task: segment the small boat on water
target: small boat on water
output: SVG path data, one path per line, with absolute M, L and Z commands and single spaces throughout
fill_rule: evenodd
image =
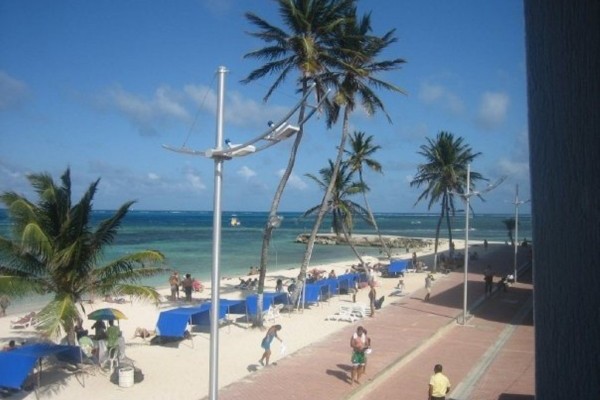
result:
M 239 226 L 241 225 L 241 221 L 235 216 L 232 216 L 230 220 L 230 226 Z

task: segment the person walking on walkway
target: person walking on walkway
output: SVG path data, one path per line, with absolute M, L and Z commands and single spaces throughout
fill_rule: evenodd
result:
M 485 295 L 490 297 L 491 293 L 492 295 L 494 274 L 489 264 L 485 269 L 484 271 L 485 291 Z
M 259 362 L 262 366 L 269 365 L 269 361 L 271 353 L 271 344 L 274 338 L 276 338 L 283 344 L 282 339 L 278 337 L 277 332 L 282 329 L 281 325 L 273 325 L 268 329 L 264 338 L 262 339 L 261 346 L 264 350 L 264 352 Z
M 367 357 L 371 352 L 371 339 L 368 335 L 368 334 L 367 330 L 363 327 L 364 337 L 365 339 L 364 344 L 364 348 L 363 352 L 364 354 L 364 365 L 362 368 L 362 374 L 366 374 L 367 368 Z M 353 337 L 357 335 L 356 332 L 353 336 Z
M 451 385 L 449 380 L 442 372 L 443 368 L 441 364 L 436 364 L 434 368 L 434 373 L 431 377 L 429 383 L 428 400 L 445 400 L 446 394 L 450 391 Z
M 428 273 L 425 279 L 425 288 L 427 292 L 426 297 L 425 295 L 424 301 L 428 302 L 430 300 L 433 278 L 432 274 Z
M 366 332 L 362 326 L 358 326 L 356 330 L 351 339 L 350 344 L 352 351 L 351 361 L 352 365 L 351 374 L 351 383 L 355 383 L 360 384 L 360 380 L 361 376 L 364 372 L 365 364 L 365 351 L 367 347 L 367 337 Z

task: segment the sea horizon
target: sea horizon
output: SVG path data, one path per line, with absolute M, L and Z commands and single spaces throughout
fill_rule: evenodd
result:
M 131 210 L 125 217 L 112 245 L 106 247 L 99 265 L 131 253 L 148 249 L 158 250 L 166 256 L 165 266 L 182 274 L 189 273 L 202 281 L 210 280 L 212 268 L 213 222 L 212 211 L 148 210 Z M 259 266 L 264 228 L 269 212 L 223 211 L 222 218 L 220 264 L 220 277 L 225 278 L 246 275 L 251 266 Z M 300 267 L 307 245 L 295 242 L 296 236 L 312 231 L 314 218 L 304 218 L 301 212 L 278 212 L 283 219 L 280 227 L 273 231 L 268 253 L 267 271 L 288 270 Z M 418 238 L 434 238 L 439 215 L 434 213 L 375 213 L 376 220 L 382 234 Z M 508 242 L 508 232 L 502 220 L 515 217 L 510 214 L 471 214 L 469 221 L 469 246 L 481 246 L 484 240 L 491 242 Z M 356 257 L 348 245 L 315 245 L 310 265 L 324 265 L 335 262 L 357 263 Z M 465 215 L 457 215 L 451 218 L 453 239 L 463 240 L 465 236 Z M 531 215 L 519 215 L 519 241 L 531 238 Z M 168 273 L 144 279 L 142 283 L 159 288 L 167 287 Z M 0 209 L 0 235 L 10 237 L 10 222 L 6 210 Z M 353 234 L 376 234 L 375 230 L 361 220 L 356 219 Z M 91 224 L 95 226 L 102 220 L 113 214 L 114 210 L 93 210 Z M 383 255 L 379 247 L 357 247 L 361 255 L 378 257 Z M 321 225 L 320 233 L 331 233 L 331 220 L 328 216 Z M 444 219 L 440 232 L 440 239 L 448 239 L 448 233 Z M 232 217 L 241 223 L 235 226 L 231 224 Z M 404 253 L 407 249 L 393 249 Z

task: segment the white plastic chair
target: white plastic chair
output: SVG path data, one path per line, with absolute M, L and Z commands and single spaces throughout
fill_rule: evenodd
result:
M 365 304 L 361 303 L 356 303 L 352 305 L 352 314 L 359 318 L 363 318 L 367 316 L 367 307 Z
M 352 323 L 359 319 L 353 312 L 352 308 L 353 307 L 344 305 L 340 305 L 339 311 L 335 314 L 331 315 L 326 318 L 326 320 L 347 321 Z
M 106 360 L 104 362 L 103 366 L 106 366 L 108 363 L 108 369 L 112 374 L 112 370 L 113 372 L 115 368 L 119 366 L 119 348 L 120 347 L 116 346 L 108 349 L 108 356 Z

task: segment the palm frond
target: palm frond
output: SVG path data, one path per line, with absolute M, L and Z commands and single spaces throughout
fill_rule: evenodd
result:
M 45 336 L 52 339 L 57 339 L 63 337 L 69 330 L 73 328 L 75 321 L 80 317 L 75 300 L 68 296 L 57 296 L 54 300 L 50 301 L 36 316 L 37 321 L 36 329 Z

